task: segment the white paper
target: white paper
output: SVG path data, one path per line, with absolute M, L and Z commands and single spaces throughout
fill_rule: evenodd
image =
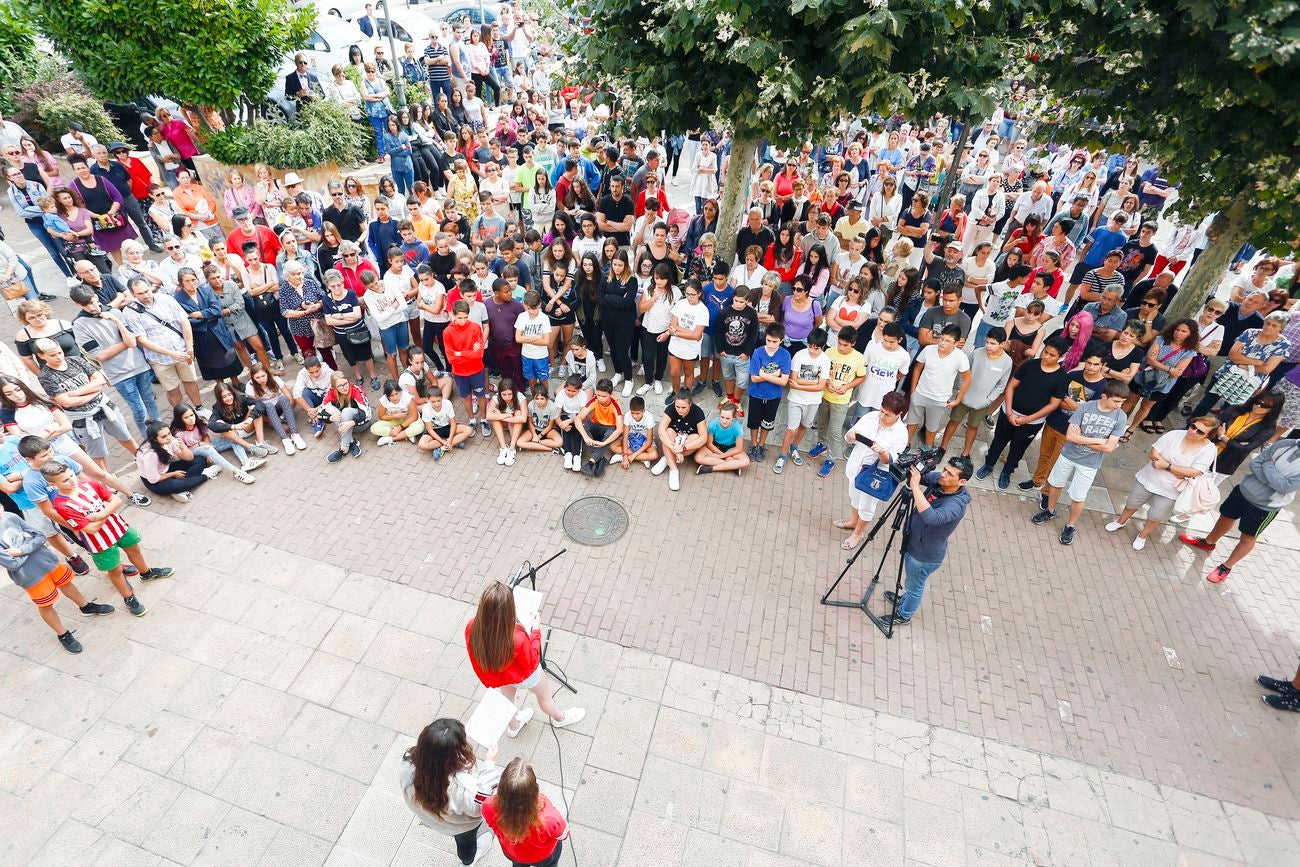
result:
M 530 633 L 538 626 L 540 609 L 545 595 L 541 592 L 526 588 L 521 585 L 513 589 L 517 621 Z
M 465 725 L 466 734 L 469 739 L 487 748 L 498 743 L 517 713 L 514 703 L 506 698 L 498 690 L 490 689 L 485 691 L 484 695 Z

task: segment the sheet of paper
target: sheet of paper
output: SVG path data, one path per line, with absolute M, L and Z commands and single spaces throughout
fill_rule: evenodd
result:
M 527 588 L 520 585 L 513 589 L 517 620 L 529 633 L 538 626 L 540 609 L 542 605 L 544 593 Z
M 515 704 L 494 689 L 485 690 L 484 695 L 465 725 L 466 734 L 469 739 L 485 747 L 489 747 L 499 742 L 516 714 Z

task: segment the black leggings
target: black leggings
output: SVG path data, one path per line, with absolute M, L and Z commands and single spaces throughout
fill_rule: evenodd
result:
M 1043 426 L 1043 421 L 1014 427 L 1008 419 L 1006 413 L 1000 413 L 998 419 L 993 438 L 984 461 L 985 466 L 995 465 L 1003 450 L 1009 445 L 1006 462 L 1002 471 L 1009 475 L 1015 471 L 1026 451 Z
M 427 362 L 436 371 L 446 371 L 451 368 L 443 361 L 446 355 L 442 340 L 443 333 L 450 322 L 434 322 L 422 321 L 421 344 Z
M 458 857 L 463 865 L 472 865 L 478 853 L 477 840 L 482 828 L 482 823 L 471 830 L 453 835 Z
M 673 177 L 677 175 L 682 152 L 682 148 L 676 148 L 669 144 L 665 144 L 665 148 L 666 156 L 664 164 L 664 171 L 667 175 L 670 170 Z
M 167 467 L 167 472 L 181 471 L 185 472 L 185 476 L 179 479 L 173 478 L 161 479 L 157 482 L 151 482 L 142 478 L 142 482 L 149 491 L 161 495 L 168 495 L 190 491 L 207 481 L 207 477 L 202 475 L 202 471 L 208 466 L 208 459 L 202 456 L 196 456 L 190 460 L 177 459 L 170 462 Z
M 595 300 L 582 300 L 579 304 L 578 312 L 582 333 L 587 342 L 589 351 L 599 360 L 604 357 L 602 334 L 602 326 L 598 316 L 598 309 Z
M 641 333 L 642 362 L 645 367 L 645 379 L 647 383 L 663 379 L 667 368 L 668 348 L 668 341 L 658 342 L 659 333 L 653 333 L 642 328 Z
M 631 348 L 635 341 L 636 326 L 630 324 L 622 325 L 607 322 L 603 325 L 604 335 L 609 344 L 611 357 L 616 373 L 622 374 L 625 380 L 631 381 L 633 377 L 633 369 L 631 357 Z
M 565 453 L 571 454 L 582 455 L 583 441 L 575 423 L 569 430 L 565 430 L 561 429 L 562 444 L 562 448 Z
M 492 100 L 486 104 L 490 106 L 494 106 L 500 103 L 501 97 L 501 90 L 499 85 L 491 73 L 484 75 L 476 74 L 472 74 L 471 78 L 475 84 L 480 97 L 487 101 L 487 92 L 490 90 L 492 94 Z
M 1204 381 L 1206 376 L 1196 378 L 1179 378 L 1174 384 L 1171 390 L 1159 399 L 1145 421 L 1156 423 L 1163 423 L 1170 412 L 1176 409 L 1180 404 L 1185 396 Z

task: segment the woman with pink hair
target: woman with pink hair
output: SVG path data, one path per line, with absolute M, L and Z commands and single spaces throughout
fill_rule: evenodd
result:
M 1061 360 L 1062 369 L 1068 372 L 1073 370 L 1081 364 L 1084 352 L 1090 341 L 1093 329 L 1094 319 L 1092 315 L 1086 311 L 1080 311 L 1066 321 L 1061 333 L 1062 337 L 1070 341 L 1070 346 Z

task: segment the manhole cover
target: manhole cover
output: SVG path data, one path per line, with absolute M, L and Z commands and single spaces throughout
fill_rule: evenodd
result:
M 567 535 L 577 543 L 592 546 L 603 546 L 618 540 L 629 527 L 629 514 L 619 502 L 604 496 L 587 496 L 575 500 L 566 507 L 562 517 L 562 526 Z

